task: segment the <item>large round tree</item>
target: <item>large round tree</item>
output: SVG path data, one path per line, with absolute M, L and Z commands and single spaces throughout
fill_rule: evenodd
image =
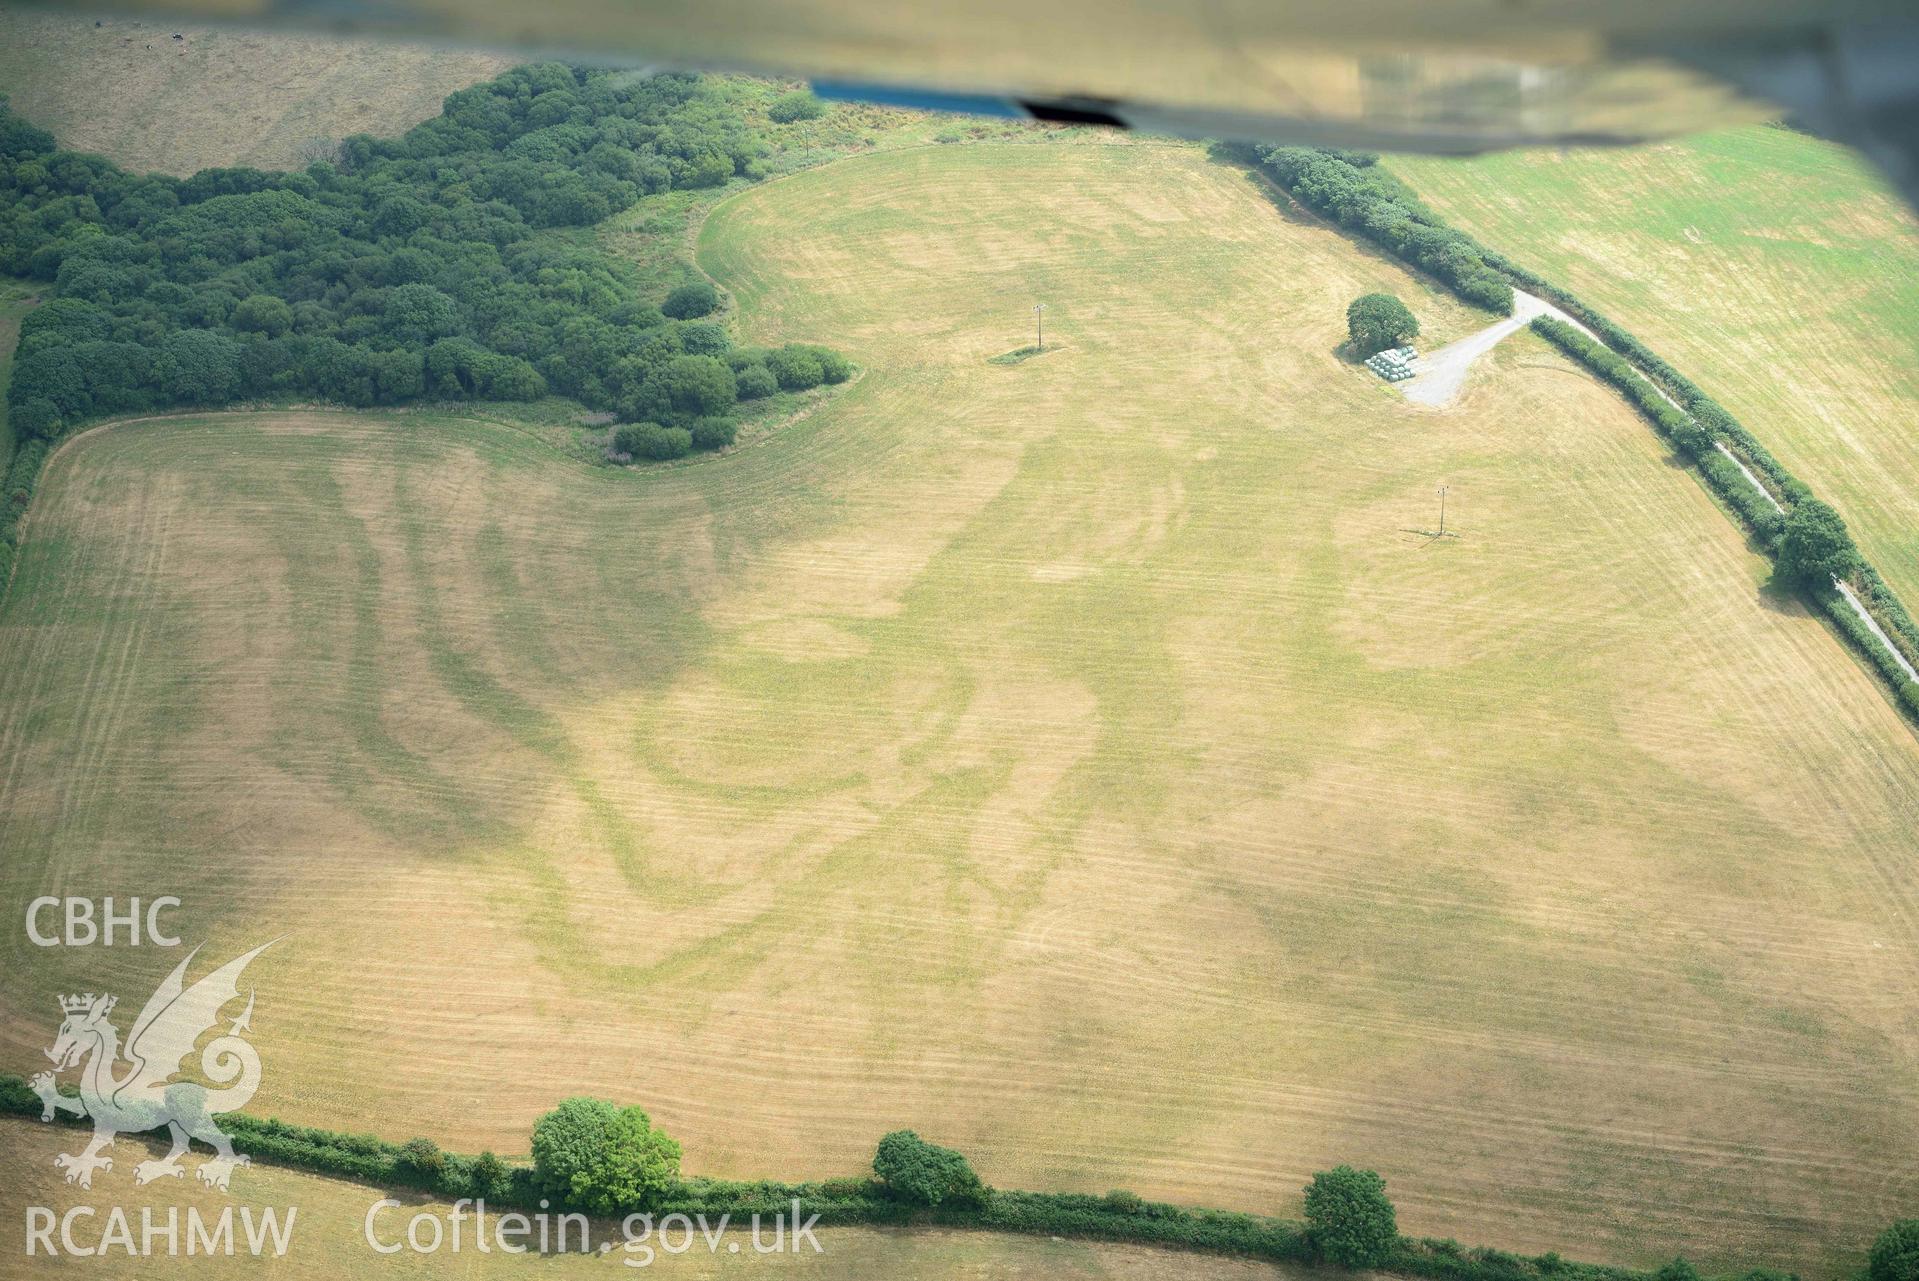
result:
M 578 1097 L 566 1100 L 536 1123 L 532 1143 L 534 1181 L 539 1190 L 562 1204 L 607 1217 L 646 1208 L 664 1196 L 678 1179 L 681 1145 L 651 1125 L 647 1114 L 638 1107 L 619 1108 L 602 1099 Z
M 720 300 L 716 288 L 708 282 L 698 281 L 676 287 L 661 304 L 661 310 L 666 316 L 687 321 L 708 315 L 717 309 Z
M 688 355 L 673 359 L 661 374 L 660 381 L 676 410 L 692 416 L 708 416 L 722 413 L 734 404 L 737 394 L 735 375 L 725 362 L 709 355 Z
M 1408 308 L 1394 295 L 1383 293 L 1363 295 L 1349 305 L 1347 316 L 1350 339 L 1355 349 L 1363 356 L 1370 356 L 1382 350 L 1402 345 L 1419 334 L 1419 324 Z
M 1342 1267 L 1353 1269 L 1373 1268 L 1385 1263 L 1397 1241 L 1396 1213 L 1385 1193 L 1385 1182 L 1376 1172 L 1343 1165 L 1316 1173 L 1305 1191 L 1305 1214 L 1312 1242 L 1323 1259 Z
M 1919 1281 L 1919 1218 L 1897 1221 L 1879 1236 L 1869 1253 L 1868 1281 Z
M 1823 586 L 1832 578 L 1845 578 L 1857 567 L 1858 555 L 1842 518 L 1831 506 L 1816 499 L 1803 499 L 1795 505 L 1785 524 L 1779 547 L 1777 566 L 1779 573 L 1788 580 Z
M 889 1133 L 880 1140 L 873 1164 L 874 1172 L 894 1197 L 913 1204 L 928 1206 L 981 1204 L 986 1194 L 983 1183 L 961 1153 L 924 1141 L 913 1130 Z

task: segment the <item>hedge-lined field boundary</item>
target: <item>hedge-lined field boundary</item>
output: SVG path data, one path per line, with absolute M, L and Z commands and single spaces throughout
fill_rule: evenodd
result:
M 1502 315 L 1511 315 L 1514 305 L 1514 287 L 1493 264 L 1491 255 L 1472 238 L 1446 225 L 1370 154 L 1295 146 L 1248 148 L 1227 144 L 1218 149 L 1219 154 L 1255 164 L 1307 206 L 1380 245 L 1395 256 L 1433 274 L 1469 302 Z
M 1304 147 L 1227 147 L 1224 155 L 1252 164 L 1300 202 L 1442 280 L 1469 302 L 1510 313 L 1512 288 L 1521 287 L 1552 302 L 1599 338 L 1547 316 L 1534 321 L 1533 329 L 1630 399 L 1697 469 L 1709 489 L 1739 516 L 1761 547 L 1775 560 L 1786 519 L 1797 505 L 1814 497 L 1811 488 L 1794 475 L 1733 415 L 1641 341 L 1576 296 L 1448 225 L 1370 154 Z M 1919 720 L 1919 687 L 1834 588 L 1814 584 L 1805 593 L 1891 687 L 1900 708 Z M 1871 615 L 1907 661 L 1919 667 L 1919 626 L 1855 543 L 1850 547 L 1857 566 L 1850 583 Z M 1505 307 L 1487 283 L 1488 272 L 1507 287 Z M 1739 464 L 1756 476 L 1772 501 L 1755 491 Z
M 1486 262 L 1519 284 L 1558 305 L 1633 364 L 1636 370 L 1685 408 L 1701 428 L 1751 469 L 1788 513 L 1798 503 L 1813 496 L 1811 488 L 1785 468 L 1733 415 L 1633 336 L 1576 297 L 1493 252 L 1486 251 Z M 1859 567 L 1855 586 L 1876 620 L 1894 639 L 1908 661 L 1919 667 L 1919 626 L 1870 561 L 1854 545 Z M 1829 590 L 1813 592 L 1847 636 L 1867 649 L 1876 668 L 1887 670 L 1883 646 L 1865 631 L 1852 611 L 1840 601 L 1836 610 L 1823 598 L 1837 595 Z M 1913 708 L 1919 707 L 1901 686 L 1911 683 L 1896 667 L 1888 675 Z M 1727 499 L 1743 512 L 1743 500 Z
M 1745 472 L 1717 448 L 1719 441 L 1698 419 L 1677 408 L 1625 358 L 1563 321 L 1545 315 L 1532 321 L 1532 329 L 1597 376 L 1621 390 L 1702 473 L 1709 488 L 1730 505 L 1768 554 L 1775 556 L 1786 515 L 1756 490 Z M 1919 718 L 1919 683 L 1912 680 L 1882 642 L 1874 636 L 1836 589 L 1821 585 L 1807 590 L 1845 637 L 1866 656 L 1898 694 L 1901 703 L 1909 713 Z
M 1079 1238 L 1185 1249 L 1299 1264 L 1320 1262 L 1306 1223 L 1295 1220 L 1151 1202 L 1124 1191 L 1098 1195 L 986 1189 L 982 1203 L 928 1208 L 902 1203 L 872 1176 L 795 1183 L 681 1178 L 665 1198 L 644 1207 L 656 1223 L 671 1214 L 817 1216 L 821 1226 L 928 1226 Z M 510 1165 L 489 1153 L 474 1157 L 448 1152 L 421 1138 L 398 1145 L 370 1134 L 341 1133 L 233 1112 L 219 1118 L 236 1151 L 266 1163 L 342 1178 L 378 1189 L 406 1188 L 449 1198 L 485 1198 L 490 1206 L 531 1211 L 542 1206 L 529 1166 Z M 1381 1271 L 1439 1281 L 1668 1281 L 1663 1273 L 1562 1260 L 1555 1252 L 1532 1257 L 1442 1239 L 1401 1237 Z M 21 1076 L 0 1072 L 0 1115 L 40 1118 L 44 1104 Z M 1764 1269 L 1726 1275 L 1739 1281 L 1796 1281 L 1790 1274 Z M 87 1126 L 86 1119 L 56 1112 L 56 1120 L 69 1129 Z
M 0 492 L 0 598 L 4 598 L 17 548 L 20 524 L 29 505 L 41 471 L 51 447 L 45 440 L 31 439 L 19 441 L 5 471 L 4 490 Z

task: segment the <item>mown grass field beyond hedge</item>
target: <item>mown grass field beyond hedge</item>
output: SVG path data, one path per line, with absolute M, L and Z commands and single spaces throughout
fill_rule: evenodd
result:
M 1919 600 L 1919 413 L 1919 222 L 1866 164 L 1845 148 L 1790 130 L 1757 126 L 1630 150 L 1521 152 L 1456 161 L 1394 155 L 1389 167 L 1455 226 L 1590 302 L 1657 350 L 1741 419 L 1787 467 L 1843 512 L 1860 546 L 1901 599 Z

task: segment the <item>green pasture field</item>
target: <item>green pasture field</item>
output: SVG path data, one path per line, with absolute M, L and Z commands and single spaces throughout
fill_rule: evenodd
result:
M 1842 512 L 1867 555 L 1910 608 L 1919 595 L 1919 345 L 1919 229 L 1910 210 L 1858 156 L 1842 147 L 1790 129 L 1758 126 L 1627 150 L 1506 153 L 1461 161 L 1392 156 L 1387 163 L 1452 223 L 1579 295 L 1647 342 L 1736 415 L 1784 464 Z

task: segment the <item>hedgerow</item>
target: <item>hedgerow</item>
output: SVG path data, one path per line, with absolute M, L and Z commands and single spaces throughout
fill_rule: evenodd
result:
M 1490 250 L 1481 251 L 1488 265 L 1526 289 L 1554 303 L 1598 336 L 1608 348 L 1620 354 L 1674 398 L 1716 439 L 1723 439 L 1767 484 L 1786 506 L 1810 495 L 1810 490 L 1792 474 L 1726 410 L 1633 335 L 1567 291 Z
M 1711 488 L 1740 515 L 1761 545 L 1778 561 L 1788 518 L 1762 497 L 1736 465 L 1711 446 L 1717 438 L 1706 424 L 1678 412 L 1630 362 L 1565 322 L 1544 315 L 1532 321 L 1532 329 L 1607 382 L 1619 387 L 1677 444 L 1683 439 Z M 1855 648 L 1868 659 L 1895 692 L 1904 711 L 1919 713 L 1919 696 L 1904 669 L 1837 591 L 1821 580 L 1799 584 Z M 1910 620 L 1840 526 L 1835 534 L 1849 568 L 1848 578 L 1869 576 L 1865 599 L 1888 632 Z M 1802 513 L 1825 507 L 1796 484 L 1794 509 Z
M 1903 706 L 1910 711 L 1919 712 L 1919 693 L 1915 693 L 1916 685 L 1838 591 L 1829 586 L 1822 585 L 1809 589 L 1809 593 L 1822 611 L 1854 646 L 1871 660 L 1875 668 L 1897 693 Z
M 1567 323 L 1546 315 L 1533 320 L 1531 329 L 1595 374 L 1623 392 L 1679 450 L 1696 462 L 1711 488 L 1740 515 L 1753 535 L 1770 552 L 1776 551 L 1783 521 L 1782 514 L 1760 495 L 1732 461 L 1715 449 L 1716 437 L 1703 425 L 1673 406 L 1627 359 Z
M 1101 1196 L 981 1188 L 979 1196 L 929 1207 L 902 1199 L 877 1178 L 846 1178 L 812 1182 L 724 1180 L 695 1176 L 679 1178 L 664 1194 L 644 1205 L 617 1206 L 615 1214 L 642 1209 L 656 1214 L 767 1216 L 782 1214 L 818 1215 L 821 1226 L 930 1225 L 1157 1245 L 1295 1263 L 1310 1263 L 1320 1256 L 1306 1223 L 1293 1220 L 1154 1202 L 1120 1191 Z M 491 1206 L 532 1210 L 554 1190 L 537 1184 L 529 1167 L 508 1165 L 487 1152 L 473 1158 L 442 1150 L 425 1139 L 397 1145 L 368 1134 L 346 1134 L 228 1112 L 220 1118 L 237 1151 L 265 1161 L 384 1187 L 405 1186 L 448 1198 L 485 1197 Z M 1489 1248 L 1468 1249 L 1455 1242 L 1399 1237 L 1379 1271 L 1444 1281 L 1662 1281 L 1663 1274 L 1562 1260 L 1554 1254 L 1528 1258 Z M 0 1114 L 39 1117 L 42 1105 L 22 1078 L 0 1072 Z M 1782 1275 L 1755 1269 L 1741 1281 L 1765 1281 Z M 82 1127 L 86 1120 L 61 1113 L 60 1123 Z
M 1641 341 L 1566 290 L 1446 225 L 1369 154 L 1308 147 L 1250 147 L 1225 145 L 1220 154 L 1260 167 L 1300 201 L 1445 281 L 1467 300 L 1510 313 L 1514 285 L 1550 300 L 1598 336 L 1598 343 L 1563 322 L 1541 317 L 1532 327 L 1628 396 L 1682 454 L 1695 462 L 1711 489 L 1739 516 L 1761 546 L 1776 557 L 1790 511 L 1811 499 L 1813 493 L 1724 408 Z M 1919 628 L 1876 570 L 1854 547 L 1855 570 L 1849 576 L 1874 616 L 1910 662 L 1919 663 Z M 1836 611 L 1821 598 L 1819 603 L 1890 681 L 1904 708 L 1919 711 L 1919 697 L 1908 693 L 1905 673 L 1841 600 Z M 1785 514 L 1757 492 L 1720 445 L 1756 475 Z M 1488 277 L 1500 282 L 1504 299 L 1489 286 Z
M 1375 163 L 1378 157 L 1298 146 L 1262 147 L 1251 148 L 1254 159 L 1296 198 L 1345 227 L 1371 238 L 1392 253 L 1431 272 L 1467 300 L 1503 315 L 1513 310 L 1513 286 L 1488 264 L 1482 247 L 1466 235 L 1447 227 L 1394 177 Z
M 1901 601 L 1896 597 L 1872 564 L 1862 558 L 1855 576 L 1874 616 L 1891 632 L 1905 643 L 1904 650 L 1909 660 L 1919 666 L 1919 629 Z
M 50 448 L 45 440 L 27 439 L 18 443 L 6 471 L 0 497 L 0 592 L 10 577 L 20 524 L 29 505 Z
M 1303 1223 L 1223 1211 L 1187 1208 L 1142 1201 L 1136 1210 L 1117 1209 L 1105 1196 L 992 1190 L 978 1211 L 936 1214 L 931 1221 L 1029 1234 L 1085 1237 L 1179 1247 L 1294 1262 L 1309 1262 L 1313 1256 Z

